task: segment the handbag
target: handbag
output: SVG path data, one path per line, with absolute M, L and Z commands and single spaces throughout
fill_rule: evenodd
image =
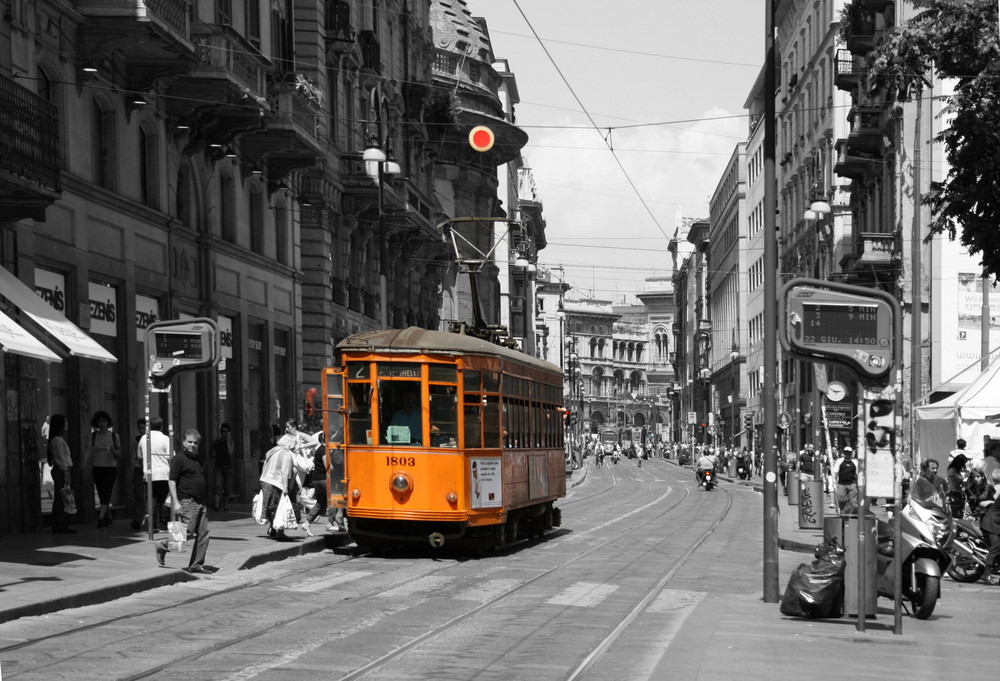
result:
M 275 515 L 272 524 L 272 528 L 276 530 L 293 529 L 297 527 L 294 510 L 288 495 L 283 493 L 276 509 Z
M 77 513 L 77 509 L 74 492 L 71 487 L 66 486 L 61 489 L 61 492 L 64 512 L 68 515 L 73 515 Z
M 266 524 L 267 521 L 263 506 L 263 492 L 259 490 L 254 497 L 252 503 L 252 516 L 256 523 L 261 524 L 261 525 Z
M 168 549 L 172 551 L 183 551 L 187 538 L 187 526 L 186 522 L 179 520 L 168 521 Z

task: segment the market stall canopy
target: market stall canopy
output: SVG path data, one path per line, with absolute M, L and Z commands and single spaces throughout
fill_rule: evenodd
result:
M 1000 422 L 996 418 L 1000 410 L 1000 359 L 994 361 L 965 388 L 933 404 L 918 406 L 914 408 L 917 431 L 917 447 L 922 458 L 935 457 L 944 468 L 947 462 L 947 454 L 956 447 L 956 440 L 960 437 L 966 440 L 970 458 L 977 460 L 982 457 L 984 435 L 1000 440 Z

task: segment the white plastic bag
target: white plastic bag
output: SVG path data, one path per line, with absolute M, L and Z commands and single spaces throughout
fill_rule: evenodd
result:
M 276 530 L 293 529 L 297 527 L 297 523 L 291 502 L 287 494 L 282 494 L 276 510 L 272 526 Z
M 252 517 L 257 523 L 262 525 L 267 523 L 266 515 L 263 506 L 263 492 L 259 490 L 254 497 L 252 503 Z

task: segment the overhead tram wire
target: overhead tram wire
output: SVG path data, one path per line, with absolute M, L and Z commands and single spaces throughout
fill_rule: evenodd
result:
M 579 106 L 590 122 L 596 132 L 600 135 L 602 128 L 596 122 L 588 111 L 556 62 L 545 44 L 538 35 L 534 27 L 524 12 L 517 0 L 513 0 L 514 5 L 525 21 L 540 46 Z M 610 129 L 607 138 L 601 135 L 621 171 L 657 228 L 666 239 L 670 238 L 657 219 L 651 209 L 647 204 L 610 143 Z

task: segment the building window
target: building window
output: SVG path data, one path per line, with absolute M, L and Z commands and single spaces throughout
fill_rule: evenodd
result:
M 260 9 L 260 0 L 246 0 L 245 10 L 246 12 L 246 37 L 251 44 L 259 50 L 261 46 L 260 36 L 261 32 Z
M 158 168 L 157 137 L 147 131 L 144 127 L 139 127 L 139 167 L 140 199 L 144 205 L 155 209 L 159 208 L 159 203 L 157 173 Z
M 217 0 L 216 5 L 216 22 L 221 25 L 232 25 L 232 0 Z
M 278 263 L 284 265 L 290 265 L 289 250 L 289 239 L 290 235 L 289 224 L 290 212 L 286 207 L 284 198 L 280 198 L 276 202 L 274 214 L 275 220 L 275 258 Z
M 95 100 L 92 106 L 92 164 L 93 180 L 95 184 L 113 190 L 115 189 L 115 175 L 114 168 L 115 156 L 114 149 L 115 143 L 114 110 L 106 108 L 99 102 Z
M 263 216 L 262 193 L 259 186 L 255 185 L 250 185 L 248 193 L 248 207 L 250 238 L 250 247 L 253 252 L 260 254 L 264 254 L 264 225 Z
M 234 185 L 232 177 L 227 174 L 220 175 L 220 223 L 222 239 L 231 243 L 236 243 L 236 222 L 234 196 Z

